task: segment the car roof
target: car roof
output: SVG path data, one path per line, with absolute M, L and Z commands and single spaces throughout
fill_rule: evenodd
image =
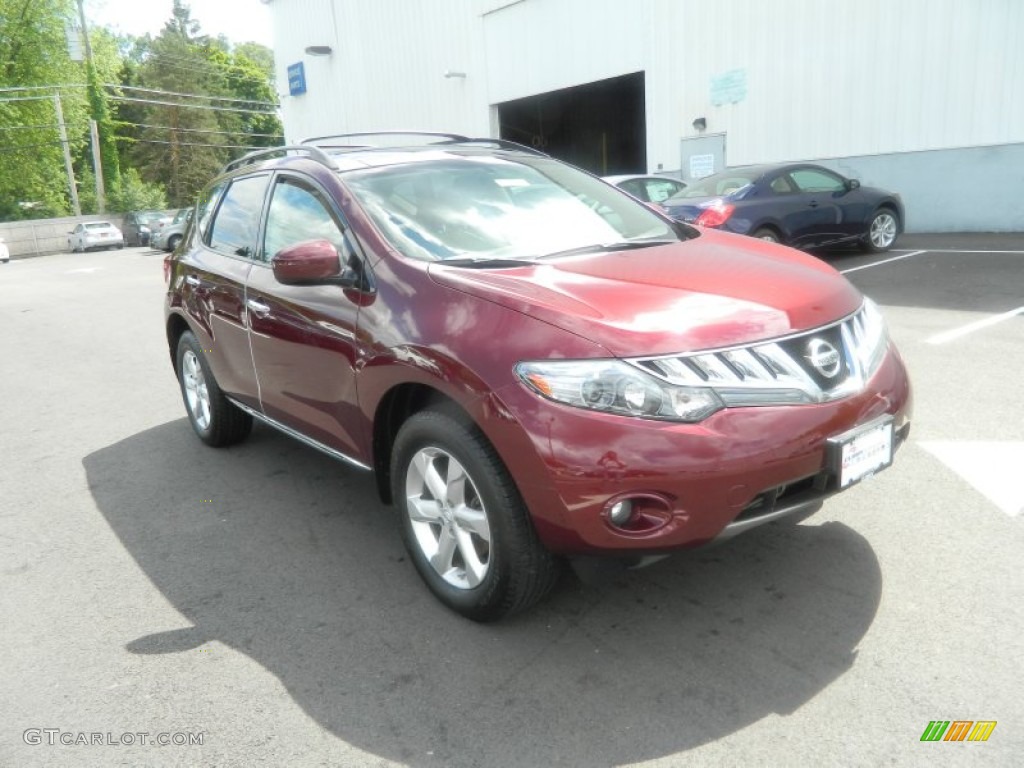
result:
M 303 156 L 334 171 L 341 172 L 395 165 L 470 157 L 521 157 L 525 156 L 550 157 L 532 148 L 508 140 L 491 138 L 476 138 L 428 132 L 402 132 L 359 133 L 320 137 L 298 144 L 257 150 L 230 162 L 223 169 L 221 175 L 256 167 L 271 169 L 290 167 Z M 374 145 L 362 142 L 354 143 L 349 140 L 369 136 L 414 136 L 427 139 L 426 143 L 410 144 L 399 143 L 386 146 Z
M 605 181 L 614 184 L 624 181 L 649 179 L 656 180 L 666 180 L 685 184 L 686 182 L 673 177 L 655 174 L 622 174 L 600 177 Z

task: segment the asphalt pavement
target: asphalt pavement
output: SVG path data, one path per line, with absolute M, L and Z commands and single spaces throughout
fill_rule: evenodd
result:
M 534 611 L 499 624 L 479 626 L 451 614 L 430 597 L 405 556 L 393 512 L 376 500 L 372 478 L 259 425 L 245 444 L 221 452 L 199 444 L 185 417 L 162 329 L 162 255 L 145 249 L 27 258 L 0 269 L 0 766 L 91 765 L 574 766 L 1019 765 L 1024 749 L 1024 396 L 1024 235 L 906 235 L 889 254 L 832 253 L 823 256 L 880 304 L 914 380 L 916 418 L 892 468 L 836 498 L 801 525 L 767 525 L 719 547 L 677 556 L 599 584 L 583 584 L 571 575 Z M 921 742 L 930 721 L 996 721 L 987 741 Z

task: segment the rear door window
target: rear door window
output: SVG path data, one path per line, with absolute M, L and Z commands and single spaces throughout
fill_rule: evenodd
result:
M 226 191 L 210 225 L 207 243 L 210 248 L 225 254 L 250 258 L 254 256 L 258 237 L 259 221 L 264 199 L 268 178 L 266 174 L 237 178 Z

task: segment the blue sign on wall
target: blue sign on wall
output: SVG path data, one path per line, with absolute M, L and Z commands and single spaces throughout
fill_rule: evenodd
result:
M 287 66 L 287 71 L 290 95 L 294 96 L 303 94 L 307 91 L 306 86 L 303 61 Z

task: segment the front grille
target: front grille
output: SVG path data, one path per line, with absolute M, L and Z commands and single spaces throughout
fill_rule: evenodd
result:
M 874 306 L 867 303 L 859 311 L 836 323 L 789 337 L 732 348 L 669 356 L 633 359 L 629 362 L 665 381 L 676 385 L 713 387 L 727 405 L 767 405 L 826 402 L 848 396 L 862 390 L 867 380 L 877 367 L 886 346 L 881 318 Z

